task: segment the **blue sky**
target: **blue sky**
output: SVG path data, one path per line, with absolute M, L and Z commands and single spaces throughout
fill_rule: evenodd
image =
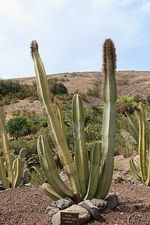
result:
M 150 70 L 150 0 L 62 0 L 0 0 L 0 77 L 3 78 L 30 76 L 34 74 L 33 63 L 30 54 L 29 46 L 32 40 L 37 40 L 40 48 L 40 52 L 46 68 L 47 73 L 51 73 L 85 71 L 96 71 L 101 69 L 102 59 L 102 45 L 105 38 L 112 38 L 116 46 L 117 52 L 117 70 Z

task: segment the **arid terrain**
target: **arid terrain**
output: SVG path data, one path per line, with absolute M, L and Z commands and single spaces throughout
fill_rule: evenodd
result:
M 100 225 L 150 225 L 150 187 L 140 182 L 132 182 L 132 180 L 127 179 L 117 182 L 113 181 L 111 186 L 110 193 L 115 193 L 119 199 L 119 204 L 114 210 L 105 210 L 101 215 L 98 221 L 92 221 L 87 224 Z M 51 219 L 45 211 L 51 201 L 48 197 L 41 193 L 37 186 L 25 186 L 14 189 L 0 190 L 0 225 L 51 225 Z M 85 94 L 90 90 L 94 90 L 97 86 L 101 93 L 99 97 L 93 96 L 89 96 L 89 104 L 102 104 L 103 94 L 102 96 L 103 78 L 102 73 L 98 72 L 79 72 L 75 73 L 68 73 L 49 75 L 49 77 L 55 77 L 67 87 L 69 93 L 73 93 L 77 92 Z M 117 72 L 117 80 L 118 98 L 125 96 L 139 96 L 145 99 L 150 95 L 150 72 L 123 71 L 125 72 Z M 34 101 L 30 99 L 25 99 L 15 103 L 3 106 L 7 115 L 7 121 L 12 115 L 12 111 L 15 109 L 21 109 L 25 108 L 42 114 L 42 108 L 40 103 L 38 100 Z M 20 83 L 31 85 L 35 78 L 31 77 L 32 78 L 19 78 Z M 127 170 L 126 160 L 125 162 L 125 167 L 123 171 Z M 120 166 L 124 166 L 122 162 Z M 115 169 L 117 167 L 115 163 Z
M 51 225 L 51 217 L 44 212 L 50 203 L 50 199 L 43 194 L 39 191 L 38 187 L 22 187 L 15 189 L 8 189 L 4 191 L 0 191 L 0 224 L 3 225 Z M 115 209 L 111 210 L 105 210 L 97 221 L 91 221 L 88 225 L 134 225 L 150 225 L 150 215 L 149 217 L 150 209 L 150 188 L 144 184 L 140 184 L 136 185 L 129 182 L 117 183 L 117 184 L 113 182 L 111 188 L 110 193 L 116 193 L 119 199 L 119 205 Z
M 98 98 L 90 97 L 89 98 L 90 103 L 99 104 L 103 103 L 102 102 L 103 97 L 102 93 L 103 81 L 103 76 L 101 72 L 78 72 L 74 73 L 66 73 L 51 75 L 47 76 L 50 78 L 56 78 L 66 86 L 70 94 L 78 91 L 80 93 L 87 93 L 88 90 L 93 90 L 97 84 L 98 89 L 99 89 L 101 94 Z M 150 95 L 150 72 L 140 71 L 142 72 L 134 71 L 123 71 L 121 72 L 117 72 L 117 77 L 116 75 L 117 80 L 118 98 L 122 97 L 123 96 L 134 96 L 132 97 L 139 96 L 145 98 Z M 19 103 L 15 103 L 5 106 L 4 108 L 7 113 L 7 118 L 10 118 L 11 114 L 12 111 L 17 108 L 21 108 L 19 109 L 26 108 L 31 109 L 37 111 L 38 113 L 42 111 L 41 105 L 40 105 L 39 101 L 35 101 L 33 102 L 29 100 L 25 99 L 18 102 Z M 21 78 L 19 79 L 20 83 L 25 84 L 32 84 L 32 83 L 35 79 L 35 77 L 28 77 L 26 78 Z

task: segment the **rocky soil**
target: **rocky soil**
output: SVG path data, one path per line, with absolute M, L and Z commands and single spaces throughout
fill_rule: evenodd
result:
M 107 209 L 102 213 L 97 221 L 91 221 L 88 225 L 122 225 L 150 225 L 150 187 L 147 186 L 141 183 L 132 181 L 128 178 L 124 172 L 122 176 L 117 172 L 114 177 L 114 180 L 111 187 L 110 192 L 117 194 L 119 199 L 119 203 L 117 207 L 113 210 Z M 0 225 L 51 225 L 51 218 L 45 211 L 51 201 L 49 198 L 40 192 L 38 187 L 20 187 L 22 188 L 11 189 L 0 191 Z M 121 176 L 121 179 L 117 178 Z

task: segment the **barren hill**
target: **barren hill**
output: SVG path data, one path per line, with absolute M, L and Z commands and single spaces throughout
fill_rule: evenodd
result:
M 122 72 L 117 72 L 117 76 L 116 74 L 117 79 L 118 97 L 120 97 L 126 95 L 134 96 L 139 95 L 143 97 L 150 95 L 150 72 L 146 71 L 120 71 Z M 102 87 L 102 77 L 103 77 L 101 72 L 76 72 L 72 73 L 62 73 L 58 74 L 48 75 L 49 78 L 53 78 L 55 77 L 63 83 L 65 84 L 65 85 L 68 89 L 70 93 L 75 91 L 77 90 L 81 93 L 86 93 L 88 89 L 93 89 L 95 84 L 98 82 L 101 91 Z M 32 81 L 36 78 L 33 77 L 29 78 L 21 78 L 19 79 L 21 83 L 26 84 L 32 84 Z
M 98 103 L 102 101 L 103 76 L 101 72 L 75 72 L 73 73 L 65 73 L 48 75 L 49 78 L 56 78 L 65 85 L 68 89 L 69 93 L 73 93 L 77 91 L 77 89 L 79 93 L 86 93 L 89 89 L 93 90 L 96 86 L 97 84 L 101 94 L 99 99 L 93 98 L 90 99 L 91 102 L 95 102 Z M 145 98 L 150 95 L 150 72 L 143 71 L 120 71 L 122 72 L 117 72 L 117 77 L 116 75 L 117 80 L 118 98 L 119 98 L 126 95 L 135 97 L 134 96 L 138 95 L 144 98 Z M 36 111 L 41 112 L 41 107 L 39 101 L 30 102 L 29 100 L 23 100 L 15 104 L 11 104 L 7 106 L 4 107 L 6 112 L 7 112 L 8 118 L 11 114 L 11 110 L 18 108 L 25 108 L 32 109 Z M 35 77 L 32 77 L 28 78 L 21 78 L 19 79 L 20 83 L 25 84 L 30 84 L 34 81 Z

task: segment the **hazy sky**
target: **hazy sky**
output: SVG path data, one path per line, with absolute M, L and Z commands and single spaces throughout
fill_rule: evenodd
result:
M 37 40 L 40 48 L 40 52 L 46 68 L 47 73 L 69 72 L 82 71 L 93 71 L 101 69 L 102 59 L 102 45 L 105 38 L 112 38 L 116 46 L 117 52 L 117 70 L 150 70 L 150 0 L 0 0 L 0 78 L 6 78 L 26 76 L 30 76 L 34 74 L 33 64 L 29 48 L 31 40 Z

